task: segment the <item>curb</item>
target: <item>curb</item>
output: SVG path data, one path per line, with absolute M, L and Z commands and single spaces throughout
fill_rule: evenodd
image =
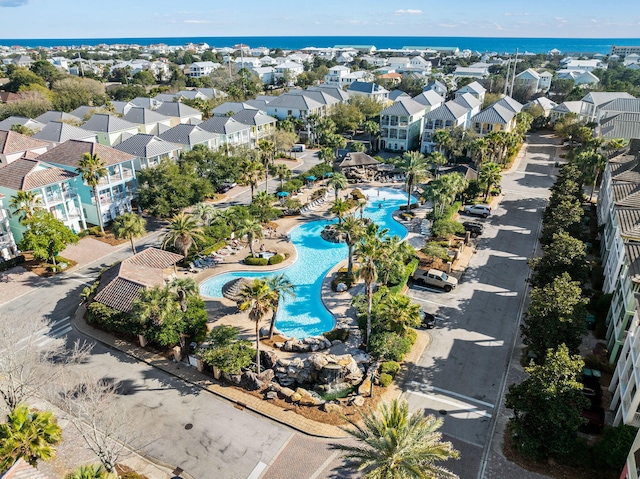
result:
M 331 426 L 316 422 L 296 414 L 292 419 L 299 423 L 310 422 L 306 426 L 317 427 L 321 429 L 336 429 L 336 431 L 314 431 L 307 429 L 304 424 L 297 424 L 284 418 L 279 418 L 250 404 L 258 398 L 233 389 L 239 394 L 245 396 L 246 400 L 237 399 L 224 394 L 220 391 L 215 390 L 210 386 L 217 386 L 209 377 L 202 374 L 202 381 L 197 381 L 176 372 L 160 363 L 167 360 L 156 354 L 145 351 L 148 357 L 137 353 L 140 348 L 131 344 L 129 350 L 121 348 L 111 340 L 111 336 L 107 333 L 100 334 L 101 332 L 87 324 L 83 316 L 85 309 L 83 304 L 76 310 L 72 324 L 76 330 L 108 347 L 119 351 L 139 361 L 173 376 L 214 395 L 230 402 L 240 409 L 246 409 L 261 416 L 293 429 L 308 436 L 329 439 L 345 439 L 348 435 L 337 434 L 337 426 Z M 190 374 L 201 374 L 194 369 Z M 104 335 L 109 337 L 100 337 Z

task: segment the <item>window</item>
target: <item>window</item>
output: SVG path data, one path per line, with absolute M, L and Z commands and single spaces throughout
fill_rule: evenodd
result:
M 399 130 L 399 139 L 407 139 L 407 131 L 405 130 Z

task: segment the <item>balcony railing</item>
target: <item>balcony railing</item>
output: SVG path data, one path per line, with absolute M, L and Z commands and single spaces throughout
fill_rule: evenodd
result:
M 101 195 L 100 202 L 103 205 L 107 205 L 128 199 L 132 199 L 135 195 L 133 189 L 128 189 L 123 192 L 119 192 L 111 194 L 105 194 Z
M 107 176 L 100 179 L 99 185 L 103 185 L 117 182 L 121 181 L 125 179 L 132 178 L 134 175 L 134 170 L 127 168 L 123 168 L 121 174 L 119 171 L 112 174 L 107 175 Z
M 0 234 L 0 245 L 5 244 L 10 244 L 15 243 L 11 234 L 6 233 L 4 234 Z
M 62 202 L 66 200 L 70 200 L 77 197 L 77 192 L 75 188 L 70 188 L 65 191 L 59 191 L 46 194 L 45 197 L 47 204 Z

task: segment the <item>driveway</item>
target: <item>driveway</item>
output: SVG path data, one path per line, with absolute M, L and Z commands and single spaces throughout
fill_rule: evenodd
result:
M 480 469 L 484 451 L 491 435 L 496 407 L 500 397 L 524 300 L 525 282 L 528 272 L 527 259 L 531 257 L 535 246 L 542 213 L 557 171 L 554 167 L 555 147 L 551 138 L 533 134 L 524 156 L 512 173 L 505 174 L 502 182 L 504 198 L 487 220 L 476 220 L 485 224 L 484 234 L 478 238 L 476 252 L 462 278 L 459 287 L 452 293 L 439 293 L 413 288 L 409 294 L 428 311 L 444 318 L 435 329 L 430 331 L 433 337 L 432 345 L 419 360 L 406 385 L 405 396 L 413 410 L 421 410 L 444 418 L 442 432 L 464 450 L 463 459 L 447 466 L 462 477 L 475 477 Z

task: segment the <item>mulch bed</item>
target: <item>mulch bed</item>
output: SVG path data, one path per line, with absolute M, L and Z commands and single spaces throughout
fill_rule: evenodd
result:
M 48 268 L 52 265 L 48 263 L 44 263 L 39 260 L 34 259 L 31 252 L 22 252 L 25 258 L 25 262 L 20 265 L 28 271 L 42 277 L 51 277 L 64 272 L 77 264 L 77 262 L 61 257 L 57 257 L 57 263 L 63 262 L 68 264 L 67 269 L 57 272 L 49 271 Z

